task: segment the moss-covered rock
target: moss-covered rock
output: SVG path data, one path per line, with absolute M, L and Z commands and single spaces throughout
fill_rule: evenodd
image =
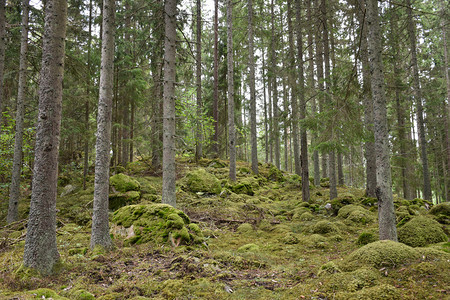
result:
M 204 169 L 199 169 L 188 172 L 185 177 L 185 186 L 186 190 L 191 192 L 196 193 L 219 194 L 222 190 L 220 182 L 214 174 L 209 173 Z
M 374 222 L 375 218 L 369 211 L 365 210 L 355 210 L 351 212 L 347 218 L 347 220 L 349 220 L 355 223 L 364 224 L 366 224 Z
M 415 260 L 419 258 L 419 253 L 413 248 L 407 245 L 389 240 L 383 240 L 368 244 L 356 250 L 346 257 L 344 265 L 351 267 L 360 265 L 371 266 L 378 268 L 384 266 L 398 266 Z
M 350 204 L 351 205 L 346 205 L 339 209 L 338 213 L 338 217 L 346 219 L 350 214 L 351 213 L 356 210 L 361 211 L 365 210 L 364 208 L 358 205 L 354 205 Z
M 165 204 L 148 204 L 146 205 L 133 205 L 122 207 L 113 213 L 112 222 L 120 228 L 114 228 L 113 232 L 121 236 L 125 236 L 127 244 L 138 244 L 153 241 L 157 243 L 165 243 L 170 237 L 175 240 L 170 242 L 190 244 L 191 242 L 198 243 L 204 240 L 198 227 L 191 226 L 189 218 L 182 211 Z
M 258 187 L 258 181 L 253 177 L 246 177 L 244 178 L 237 181 L 237 182 L 230 186 L 230 188 L 234 193 L 239 194 L 246 194 L 252 196 L 254 195 L 254 189 L 255 191 Z
M 351 293 L 345 292 L 337 293 L 334 299 L 343 300 L 365 300 L 363 299 L 379 300 L 390 299 L 395 300 L 403 298 L 401 292 L 393 286 L 388 284 L 381 284 L 371 287 L 365 288 L 359 291 Z
M 318 276 L 322 276 L 328 274 L 340 273 L 342 272 L 338 266 L 332 261 L 329 262 L 324 264 L 320 267 L 318 274 Z
M 109 209 L 114 211 L 121 207 L 132 204 L 138 203 L 138 200 L 139 202 L 141 196 L 140 192 L 136 191 L 129 191 L 125 192 L 111 193 L 109 196 Z
M 329 221 L 325 220 L 321 220 L 313 225 L 311 230 L 312 230 L 313 233 L 318 234 L 337 233 L 339 233 L 339 230 L 337 226 L 333 223 Z
M 238 252 L 259 252 L 260 248 L 258 245 L 251 243 L 250 244 L 246 244 L 242 246 L 237 249 Z
M 299 242 L 299 240 L 295 233 L 289 232 L 285 234 L 286 235 L 279 240 L 282 242 L 282 243 L 291 245 L 292 244 L 298 244 Z
M 368 232 L 364 232 L 360 234 L 356 242 L 359 245 L 366 245 L 370 243 L 374 242 L 378 240 L 378 238 L 374 233 Z
M 429 212 L 432 215 L 434 215 L 436 220 L 440 223 L 445 224 L 450 224 L 450 202 L 446 202 L 435 205 L 431 208 Z
M 356 199 L 354 195 L 350 193 L 342 193 L 336 198 L 330 201 L 331 205 L 331 209 L 333 210 L 334 214 L 337 214 L 339 210 L 343 207 L 347 205 L 354 204 L 356 201 Z
M 319 275 L 326 291 L 331 292 L 341 291 L 354 292 L 358 291 L 365 288 L 371 287 L 379 283 L 381 277 L 379 273 L 376 269 L 364 267 L 351 272 L 342 272 L 338 266 L 333 262 L 329 262 L 321 267 L 321 270 L 319 271 Z
M 279 182 L 283 182 L 285 179 L 283 174 L 282 171 L 281 171 L 273 165 L 270 165 L 269 171 L 268 172 L 267 179 L 272 181 Z
M 403 243 L 413 247 L 421 247 L 425 246 L 429 244 L 437 243 L 446 241 L 447 237 L 442 228 L 440 224 L 436 221 L 430 218 L 422 216 L 419 216 L 414 218 L 409 221 L 403 226 L 398 229 L 398 240 Z
M 110 185 L 117 191 L 123 193 L 125 193 L 129 191 L 139 191 L 140 189 L 140 185 L 138 181 L 122 173 L 118 174 L 117 174 L 110 177 Z
M 28 292 L 29 295 L 33 295 L 35 298 L 36 299 L 46 299 L 63 300 L 67 300 L 68 298 L 63 297 L 57 294 L 54 290 L 46 288 L 38 288 L 40 289 L 33 290 Z
M 73 291 L 70 295 L 72 300 L 92 300 L 96 299 L 94 295 L 87 291 L 83 289 Z

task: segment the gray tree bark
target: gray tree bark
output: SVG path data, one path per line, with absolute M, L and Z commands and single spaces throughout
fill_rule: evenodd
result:
M 378 200 L 379 232 L 380 240 L 387 239 L 397 241 L 396 220 L 393 202 L 389 146 L 387 122 L 387 114 L 385 93 L 384 86 L 384 77 L 382 61 L 382 51 L 380 27 L 380 19 L 378 9 L 377 0 L 367 0 L 368 45 L 371 80 L 372 97 L 374 105 L 374 129 L 376 156 L 377 174 L 377 186 L 376 193 Z
M 43 274 L 51 274 L 54 264 L 60 259 L 56 244 L 56 207 L 59 141 L 62 105 L 62 87 L 64 67 L 64 54 L 67 14 L 67 1 L 61 0 L 47 0 L 45 11 L 45 19 L 43 41 L 42 63 L 40 73 L 38 122 L 36 134 L 35 160 L 30 209 L 24 253 L 24 265 L 37 270 Z
M 368 197 L 376 197 L 376 172 L 375 149 L 374 143 L 371 139 L 373 138 L 373 102 L 371 97 L 370 82 L 370 70 L 368 57 L 367 34 L 366 9 L 365 0 L 359 0 L 359 7 L 357 16 L 359 20 L 361 45 L 360 46 L 360 56 L 362 65 L 363 87 L 364 124 L 365 129 L 369 136 L 369 140 L 365 142 L 364 147 L 365 151 L 364 154 L 366 161 L 366 193 Z
M 252 0 L 248 0 L 248 28 L 249 50 L 249 74 L 250 96 L 250 116 L 251 138 L 251 162 L 252 170 L 255 174 L 259 174 L 258 167 L 257 142 L 256 113 L 256 100 L 255 77 L 255 60 L 254 55 L 253 20 L 253 7 Z
M 214 126 L 213 147 L 213 151 L 216 157 L 220 156 L 219 155 L 219 137 L 218 126 L 219 122 L 218 109 L 218 9 L 218 0 L 215 0 L 214 19 L 214 76 L 213 99 L 213 112 Z
M 444 1 L 441 1 L 442 9 L 441 8 L 442 14 L 441 21 L 443 42 L 444 54 L 444 75 L 446 79 L 447 102 L 446 104 L 444 100 L 444 122 L 446 130 L 445 131 L 445 145 L 447 157 L 446 162 L 446 170 L 444 167 L 445 181 L 445 192 L 446 201 L 450 201 L 450 120 L 449 122 L 450 114 L 450 85 L 449 66 L 449 62 L 447 46 L 446 33 L 446 19 Z
M 292 19 L 293 15 L 292 10 L 292 0 L 287 0 L 288 26 L 288 35 L 289 49 L 288 53 L 289 61 L 289 69 L 288 76 L 289 84 L 291 88 L 291 95 L 292 117 L 292 135 L 293 145 L 295 173 L 301 177 L 301 168 L 300 153 L 298 135 L 299 137 L 298 120 L 298 114 L 297 89 L 297 85 L 295 77 L 295 62 L 293 30 Z
M 3 125 L 2 119 L 2 115 L 4 103 L 4 96 L 3 92 L 4 84 L 4 66 L 5 60 L 6 38 L 6 19 L 5 10 L 6 0 L 0 0 L 0 133 L 2 130 Z
M 197 0 L 196 5 L 196 11 L 197 17 L 196 15 L 197 20 L 196 21 L 197 25 L 196 40 L 197 41 L 196 46 L 196 69 L 197 101 L 197 121 L 196 144 L 196 161 L 203 157 L 203 151 L 202 142 L 203 138 L 202 129 L 202 124 L 201 120 L 202 116 L 202 102 L 201 69 L 202 64 L 201 47 L 201 36 L 202 32 L 201 13 L 201 1 Z
M 297 31 L 297 48 L 298 52 L 297 55 L 298 77 L 299 81 L 298 83 L 299 91 L 298 89 L 300 107 L 299 108 L 300 116 L 300 120 L 305 119 L 306 115 L 306 103 L 305 98 L 304 77 L 303 54 L 303 38 L 301 22 L 301 0 L 295 0 L 296 9 Z M 309 180 L 308 153 L 307 137 L 306 128 L 302 126 L 300 128 L 300 137 L 301 153 L 300 157 L 302 174 L 302 201 L 310 201 Z
M 175 183 L 176 179 L 175 160 L 176 149 L 175 144 L 175 81 L 176 71 L 175 67 L 176 57 L 176 15 L 177 13 L 176 0 L 166 0 L 165 5 L 165 39 L 164 62 L 164 79 L 163 130 L 163 175 L 162 202 L 171 206 L 176 207 L 176 194 Z
M 234 72 L 233 55 L 233 27 L 232 14 L 233 4 L 232 0 L 227 0 L 227 63 L 228 71 L 227 69 L 228 91 L 228 119 L 229 141 L 229 152 L 230 164 L 229 177 L 231 181 L 236 181 L 236 139 L 235 126 L 234 97 L 234 80 L 233 76 Z
M 22 152 L 23 138 L 24 116 L 25 88 L 26 90 L 27 62 L 28 36 L 29 2 L 29 0 L 22 0 L 22 22 L 21 43 L 19 69 L 19 79 L 16 114 L 16 122 L 15 141 L 13 163 L 13 167 L 11 177 L 10 193 L 7 219 L 7 223 L 9 224 L 18 220 L 18 207 L 20 195 L 20 178 L 22 166 L 23 153 Z
M 95 171 L 94 194 L 92 229 L 90 245 L 91 249 L 98 246 L 108 249 L 112 248 L 112 243 L 109 232 L 108 208 L 109 204 L 109 175 L 110 153 L 112 107 L 114 72 L 114 45 L 115 23 L 115 0 L 103 0 L 102 42 L 101 64 L 97 126 L 96 152 Z
M 274 146 L 275 166 L 279 169 L 281 168 L 280 149 L 279 117 L 278 98 L 277 71 L 277 67 L 278 61 L 276 53 L 275 48 L 277 48 L 277 37 L 275 31 L 275 17 L 274 8 L 275 4 L 273 0 L 271 2 L 271 50 L 270 54 L 271 66 L 271 75 L 272 101 L 272 110 L 273 116 L 272 125 L 273 123 L 272 132 Z
M 418 123 L 419 143 L 421 154 L 422 163 L 423 171 L 423 180 L 424 184 L 423 191 L 424 197 L 427 201 L 432 199 L 430 175 L 428 164 L 427 143 L 425 135 L 424 112 L 423 113 L 422 94 L 420 84 L 417 57 L 416 43 L 415 26 L 412 14 L 411 0 L 407 0 L 407 12 L 408 16 L 407 20 L 408 26 L 408 31 L 411 53 L 411 62 L 413 74 L 413 85 L 414 97 L 416 102 Z

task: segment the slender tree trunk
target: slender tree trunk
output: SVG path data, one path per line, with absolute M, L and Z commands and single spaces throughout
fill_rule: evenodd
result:
M 303 55 L 303 44 L 301 20 L 301 0 L 295 0 L 296 7 L 297 33 L 298 66 L 299 88 L 299 100 L 300 105 L 299 109 L 300 113 L 300 120 L 305 119 L 306 115 L 306 102 L 305 97 L 304 78 Z M 302 201 L 310 201 L 309 180 L 309 175 L 307 143 L 307 137 L 306 128 L 301 125 L 300 130 L 301 158 L 300 156 L 301 163 L 302 177 Z
M 370 84 L 370 70 L 368 58 L 367 39 L 367 30 L 365 2 L 367 0 L 359 0 L 359 7 L 357 16 L 358 16 L 360 27 L 360 37 L 361 41 L 360 48 L 360 56 L 362 65 L 363 87 L 364 124 L 365 129 L 367 133 L 368 138 L 364 145 L 365 149 L 364 155 L 366 160 L 366 195 L 369 197 L 376 197 L 375 191 L 376 189 L 376 172 L 375 151 L 373 139 L 373 102 L 371 97 Z
M 265 60 L 264 47 L 262 47 L 262 71 L 263 91 L 263 95 L 264 115 L 264 128 L 265 136 L 264 134 L 265 140 L 265 163 L 269 163 L 269 125 L 267 104 L 266 91 L 266 76 L 265 71 L 266 67 Z
M 197 117 L 196 140 L 196 150 L 195 157 L 197 161 L 203 157 L 202 140 L 203 140 L 202 127 L 202 102 L 201 69 L 202 65 L 201 48 L 202 44 L 201 43 L 202 26 L 201 19 L 201 1 L 197 0 L 196 3 L 196 23 L 197 27 L 196 38 L 196 74 L 197 96 Z
M 166 0 L 165 5 L 165 39 L 164 62 L 164 85 L 163 140 L 163 178 L 162 201 L 164 203 L 176 207 L 176 197 L 175 182 L 176 178 L 175 161 L 175 156 L 176 152 L 175 145 L 175 87 L 176 71 L 175 67 L 176 57 L 176 19 L 177 9 L 176 0 Z
M 6 38 L 6 17 L 5 10 L 6 0 L 0 0 L 0 134 L 3 126 L 3 119 L 2 115 L 4 103 L 4 95 L 3 91 L 4 87 L 4 68 L 5 60 Z
M 446 162 L 446 168 L 444 168 L 445 192 L 446 201 L 450 201 L 450 120 L 450 79 L 448 67 L 449 65 L 449 58 L 447 46 L 446 33 L 446 22 L 444 5 L 444 1 L 441 1 L 442 9 L 442 18 L 441 22 L 444 53 L 444 70 L 446 81 L 447 103 L 443 102 L 444 110 L 444 114 L 445 138 L 444 146 L 446 149 L 446 153 L 447 157 Z M 442 160 L 445 162 L 445 159 Z
M 331 91 L 331 76 L 329 43 L 328 32 L 328 19 L 326 7 L 326 0 L 322 0 L 321 5 L 322 20 L 323 32 L 323 43 L 324 55 L 325 73 L 326 89 L 326 93 L 327 103 L 332 104 L 332 100 L 330 95 Z M 330 200 L 337 197 L 336 176 L 335 150 L 331 150 L 328 155 L 328 170 L 330 182 Z M 332 124 L 330 129 L 331 133 L 331 140 L 334 141 L 335 137 L 334 129 L 334 125 Z
M 135 117 L 135 99 L 130 99 L 130 130 L 129 153 L 129 162 L 133 162 L 134 156 L 134 137 Z
M 36 134 L 35 160 L 30 210 L 24 253 L 24 265 L 37 270 L 44 274 L 51 274 L 54 264 L 60 259 L 56 244 L 56 206 L 59 144 L 62 103 L 62 87 L 64 67 L 64 54 L 67 13 L 67 2 L 63 0 L 47 0 L 45 11 L 45 19 L 43 41 L 42 63 L 40 75 L 38 124 Z
M 102 41 L 101 64 L 98 110 L 97 119 L 96 159 L 95 164 L 94 199 L 93 208 L 92 229 L 90 245 L 91 249 L 98 246 L 108 249 L 112 248 L 112 243 L 109 231 L 108 209 L 109 201 L 109 179 L 111 126 L 114 73 L 114 45 L 115 23 L 115 0 L 103 0 Z
M 216 157 L 220 156 L 219 155 L 219 137 L 218 126 L 219 122 L 218 105 L 218 0 L 215 0 L 214 19 L 214 77 L 213 100 L 213 112 L 214 126 L 213 147 L 213 151 Z
M 297 98 L 298 90 L 295 75 L 295 60 L 293 31 L 292 18 L 293 17 L 292 10 L 292 0 L 287 0 L 288 20 L 288 25 L 289 59 L 289 84 L 291 88 L 291 95 L 292 117 L 292 134 L 294 155 L 294 159 L 295 173 L 301 177 L 301 168 L 300 153 L 298 135 L 299 137 L 298 120 L 298 105 Z
M 430 177 L 428 163 L 427 147 L 427 143 L 425 133 L 424 114 L 423 109 L 422 98 L 422 94 L 420 86 L 419 74 L 416 50 L 416 45 L 415 26 L 412 14 L 411 0 L 407 0 L 408 26 L 408 32 L 410 44 L 411 54 L 411 61 L 413 73 L 413 86 L 414 96 L 416 101 L 418 122 L 418 129 L 419 137 L 423 170 L 423 176 L 424 186 L 423 190 L 425 200 L 432 200 Z
M 273 125 L 272 129 L 272 133 L 274 145 L 275 166 L 280 170 L 280 142 L 279 125 L 278 90 L 277 79 L 278 71 L 277 65 L 278 61 L 275 49 L 276 47 L 276 41 L 277 37 L 275 31 L 275 25 L 274 0 L 271 0 L 271 36 L 272 34 L 271 43 L 271 75 L 272 101 L 272 105 L 273 119 L 272 123 Z
M 377 174 L 377 184 L 376 193 L 378 200 L 379 232 L 381 241 L 387 239 L 397 241 L 396 220 L 393 202 L 391 174 L 387 120 L 387 113 L 384 86 L 384 78 L 382 60 L 382 51 L 380 27 L 380 17 L 379 17 L 377 0 L 367 0 L 367 7 L 368 43 L 371 80 L 372 97 L 374 105 L 374 129 L 376 156 Z
M 7 222 L 9 224 L 18 220 L 18 207 L 20 196 L 20 178 L 22 166 L 23 153 L 22 152 L 23 138 L 25 94 L 27 71 L 27 58 L 28 38 L 29 0 L 22 0 L 22 21 L 21 44 L 20 52 L 19 75 L 19 82 L 17 99 L 16 118 L 16 124 L 15 141 L 13 163 L 13 167 L 11 177 L 10 193 Z
M 309 79 L 309 84 L 310 92 L 312 99 L 312 113 L 315 114 L 317 113 L 317 109 L 316 96 L 313 94 L 316 93 L 315 83 L 314 64 L 314 55 L 313 51 L 314 37 L 314 24 L 312 18 L 312 0 L 306 1 L 307 17 L 307 23 L 309 24 L 308 43 L 308 53 L 309 63 L 308 67 Z M 320 173 L 319 154 L 317 150 L 313 150 L 314 181 L 314 185 L 319 187 L 320 183 Z M 317 140 L 317 133 L 313 133 L 312 139 L 313 141 Z
M 234 72 L 233 57 L 233 27 L 232 14 L 233 4 L 232 0 L 227 0 L 227 58 L 228 68 L 227 72 L 228 88 L 228 119 L 229 141 L 229 152 L 230 164 L 229 177 L 231 181 L 236 181 L 236 139 L 234 115 L 234 80 L 233 76 Z
M 249 65 L 250 105 L 250 111 L 251 145 L 251 162 L 252 170 L 255 174 L 259 174 L 258 167 L 257 142 L 257 140 L 256 100 L 255 77 L 255 63 L 254 52 L 253 29 L 253 7 L 252 0 L 248 0 L 248 28 L 249 50 Z
M 89 9 L 88 32 L 88 38 L 87 61 L 87 71 L 86 94 L 87 98 L 85 104 L 85 126 L 84 149 L 84 155 L 83 178 L 83 190 L 87 189 L 86 188 L 86 182 L 89 166 L 89 136 L 90 138 L 89 129 L 89 111 L 90 93 L 91 71 L 90 73 L 91 65 L 91 61 L 92 27 L 92 0 L 89 0 Z

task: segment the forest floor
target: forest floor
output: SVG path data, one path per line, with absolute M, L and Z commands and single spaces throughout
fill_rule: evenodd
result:
M 107 252 L 100 249 L 89 250 L 93 194 L 93 176 L 90 175 L 86 191 L 81 188 L 81 171 L 67 170 L 60 175 L 57 205 L 57 242 L 61 260 L 55 275 L 44 277 L 22 266 L 26 219 L 29 206 L 29 192 L 23 191 L 26 197 L 19 206 L 23 221 L 5 226 L 7 200 L 2 200 L 0 217 L 3 222 L 0 232 L 0 299 L 448 299 L 450 295 L 450 244 L 448 240 L 450 203 L 434 206 L 420 199 L 408 201 L 395 196 L 395 203 L 400 243 L 377 241 L 377 210 L 376 199 L 365 197 L 363 190 L 343 186 L 338 188 L 339 197 L 330 202 L 327 179 L 322 179 L 321 186 L 311 185 L 311 202 L 301 202 L 301 177 L 279 171 L 269 164 L 260 164 L 260 176 L 253 176 L 247 163 L 238 162 L 236 184 L 228 180 L 228 161 L 203 159 L 197 164 L 189 158 L 178 158 L 177 163 L 177 207 L 180 211 L 160 205 L 162 180 L 145 160 L 134 162 L 121 171 L 131 177 L 130 184 L 122 184 L 133 191 L 121 190 L 120 184 L 111 188 L 111 198 L 118 207 L 129 204 L 111 213 L 111 233 L 115 247 L 114 251 Z M 424 222 L 425 226 L 413 224 L 414 220 Z

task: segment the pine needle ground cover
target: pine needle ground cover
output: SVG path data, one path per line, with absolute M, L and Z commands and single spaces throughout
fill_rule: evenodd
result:
M 89 248 L 93 193 L 93 179 L 89 182 L 86 190 L 81 190 L 81 178 L 71 175 L 61 186 L 57 203 L 58 215 L 57 241 L 61 259 L 53 276 L 45 277 L 21 267 L 29 199 L 22 199 L 20 206 L 22 221 L 0 228 L 0 299 L 360 299 L 447 299 L 449 295 L 450 246 L 448 242 L 448 208 L 442 204 L 428 210 L 429 203 L 419 199 L 409 201 L 396 197 L 395 202 L 400 243 L 378 240 L 376 199 L 364 198 L 364 191 L 343 186 L 338 188 L 339 198 L 329 201 L 328 188 L 311 186 L 312 201 L 306 203 L 301 200 L 301 177 L 278 171 L 272 165 L 260 164 L 260 176 L 253 176 L 247 163 L 238 162 L 237 182 L 228 181 L 227 161 L 203 159 L 195 165 L 189 158 L 177 159 L 177 209 L 160 204 L 161 178 L 149 176 L 145 166 L 149 163 L 132 164 L 113 180 L 110 198 L 114 200 L 114 208 L 110 215 L 110 226 L 116 249 L 110 252 Z M 133 198 L 116 196 L 131 191 L 137 195 Z M 6 206 L 3 201 L 1 218 L 5 219 Z M 119 187 L 122 182 L 129 182 L 131 188 Z

